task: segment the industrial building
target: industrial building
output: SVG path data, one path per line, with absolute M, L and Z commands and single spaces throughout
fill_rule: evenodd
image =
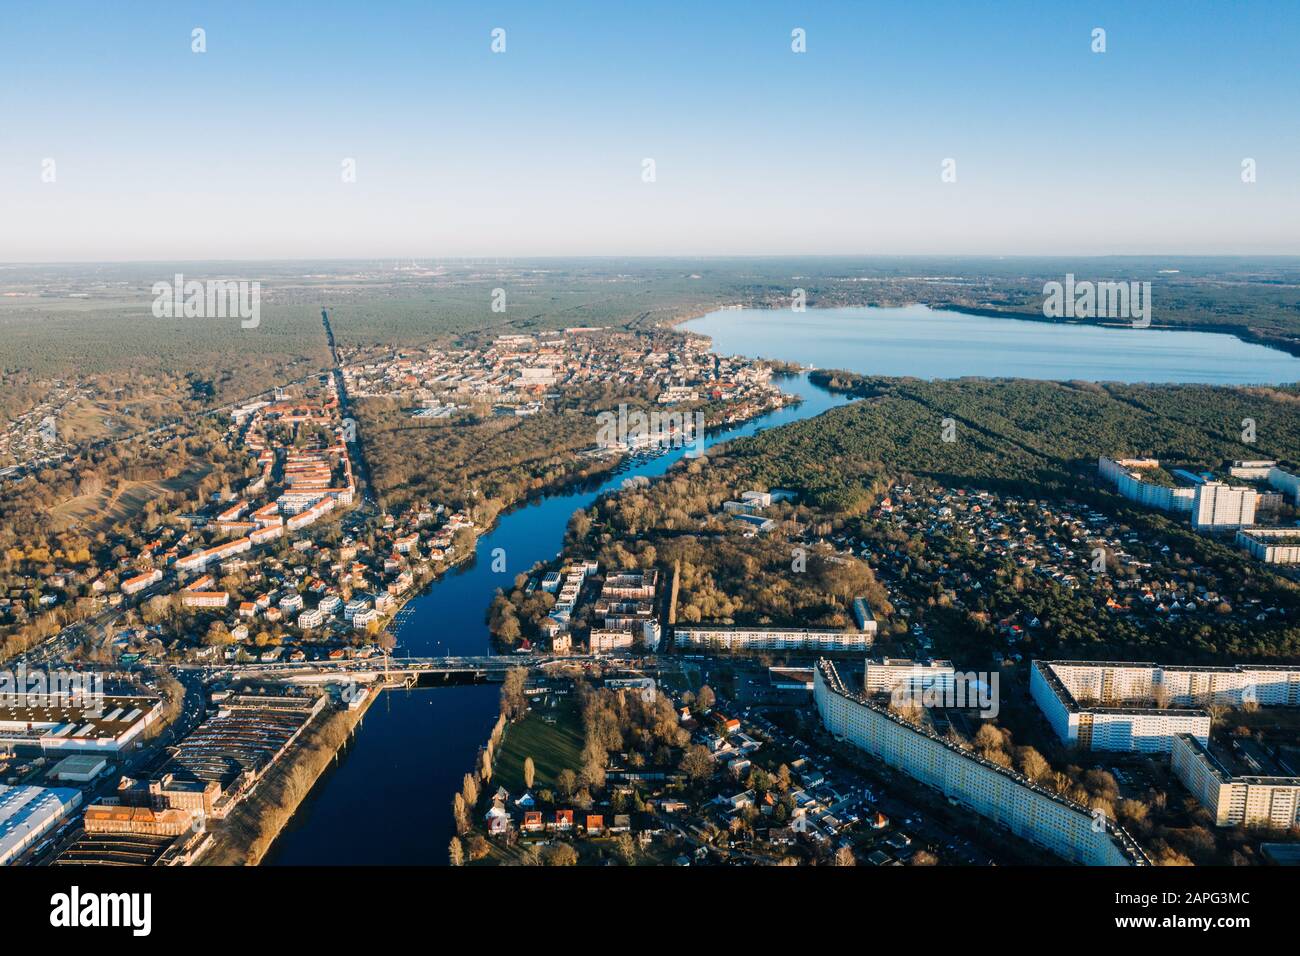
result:
M 326 696 L 233 695 L 221 701 L 219 709 L 176 747 L 170 760 L 145 787 L 134 788 L 133 794 L 123 794 L 124 802 L 146 803 L 155 810 L 178 809 L 222 819 L 275 761 L 279 759 L 326 705 Z
M 9 865 L 53 830 L 81 804 L 82 796 L 79 790 L 68 788 L 46 788 L 34 786 L 9 786 L 0 784 L 0 866 Z
M 74 754 L 63 759 L 57 763 L 51 772 L 53 777 L 60 782 L 84 784 L 92 781 L 108 768 L 108 761 L 102 756 L 95 754 Z
M 118 753 L 133 745 L 147 727 L 156 721 L 163 711 L 160 698 L 140 696 L 104 696 L 93 711 L 74 702 L 66 703 L 46 700 L 5 702 L 0 705 L 0 746 L 10 746 L 18 752 L 56 754 L 79 753 Z

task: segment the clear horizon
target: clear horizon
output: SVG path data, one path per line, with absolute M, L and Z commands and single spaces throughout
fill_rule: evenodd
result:
M 726 3 L 702 11 L 684 3 L 616 10 L 581 2 L 543 10 L 519 2 L 453 11 L 400 1 L 376 10 L 335 3 L 285 10 L 239 4 L 118 10 L 85 3 L 10 11 L 0 41 L 0 103 L 7 120 L 0 160 L 0 263 L 33 265 L 147 262 L 590 258 L 1300 256 L 1300 132 L 1295 123 L 1294 63 L 1300 60 L 1300 8 L 1260 1 L 1227 9 L 1099 3 L 1083 11 L 1015 1 L 994 10 L 951 2 L 918 3 L 903 9 L 818 9 Z M 806 52 L 791 51 L 795 29 L 805 30 Z M 1095 28 L 1105 29 L 1106 52 L 1093 52 Z M 202 28 L 205 52 L 192 52 L 194 28 Z M 1245 160 L 1254 161 L 1255 182 L 1241 181 Z M 505 30 L 503 53 L 491 51 L 497 28 Z M 643 180 L 646 159 L 654 160 L 654 182 Z M 943 181 L 949 158 L 956 182 Z

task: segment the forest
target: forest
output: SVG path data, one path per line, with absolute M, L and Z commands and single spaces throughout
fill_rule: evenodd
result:
M 1097 482 L 1095 455 L 1150 453 L 1217 465 L 1234 457 L 1296 458 L 1300 445 L 1294 391 L 1191 387 L 1094 386 L 1018 381 L 866 379 L 830 371 L 817 376 L 831 387 L 850 389 L 863 399 L 819 416 L 728 443 L 705 459 L 682 462 L 655 484 L 634 482 L 573 517 L 565 555 L 596 555 L 605 567 L 680 567 L 681 592 L 676 620 L 843 626 L 852 595 L 868 594 L 887 636 L 903 630 L 873 569 L 884 556 L 911 578 L 906 590 L 918 603 L 913 620 L 925 620 L 935 629 L 941 651 L 966 660 L 1001 646 L 995 621 L 1013 611 L 1046 621 L 1024 652 L 1124 659 L 1233 660 L 1300 658 L 1300 595 L 1295 582 L 1254 561 L 1226 540 L 1194 532 L 1184 521 L 1136 507 Z M 872 511 L 894 481 L 916 481 L 947 488 L 983 488 L 1030 498 L 1078 501 L 1114 517 L 1113 533 L 1136 534 L 1135 548 L 1170 564 L 1170 577 L 1221 592 L 1229 610 L 1208 618 L 1139 623 L 1104 612 L 1107 591 L 1101 586 L 1075 590 L 984 558 L 977 541 L 890 530 Z M 745 537 L 720 506 L 748 488 L 795 490 L 799 497 L 764 511 L 777 524 L 765 537 Z M 965 610 L 952 609 L 935 574 L 967 574 L 982 587 Z M 836 565 L 818 552 L 828 541 L 853 542 L 882 557 Z M 1285 611 L 1261 623 L 1230 609 L 1246 599 Z M 516 604 L 525 634 L 538 611 L 518 592 L 502 595 L 499 605 Z M 1235 429 L 1246 416 L 1257 422 L 1257 442 L 1244 445 Z M 943 418 L 958 422 L 954 442 L 943 441 Z M 807 553 L 802 573 L 795 568 L 796 548 Z M 493 617 L 510 616 L 498 605 Z

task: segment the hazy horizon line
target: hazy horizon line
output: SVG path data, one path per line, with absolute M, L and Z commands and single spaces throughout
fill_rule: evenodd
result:
M 1300 252 L 1266 252 L 1252 253 L 1234 252 L 1058 253 L 911 253 L 839 253 L 726 253 L 694 254 L 690 253 L 628 254 L 610 253 L 594 254 L 430 255 L 381 255 L 239 258 L 235 257 L 95 259 L 0 260 L 0 268 L 31 266 L 77 266 L 228 263 L 414 263 L 510 261 L 609 261 L 613 260 L 684 261 L 855 259 L 865 260 L 878 259 L 1062 260 L 1137 259 L 1236 259 L 1241 260 L 1300 259 Z

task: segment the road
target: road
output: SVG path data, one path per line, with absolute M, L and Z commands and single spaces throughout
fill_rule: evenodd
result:
M 369 469 L 365 459 L 359 429 L 346 388 L 346 383 L 327 309 L 321 308 L 322 321 L 332 362 L 331 372 L 334 379 L 341 417 L 345 423 L 351 421 L 352 427 L 345 430 L 344 438 L 349 445 L 355 479 L 361 491 L 362 503 L 372 509 L 378 507 Z

